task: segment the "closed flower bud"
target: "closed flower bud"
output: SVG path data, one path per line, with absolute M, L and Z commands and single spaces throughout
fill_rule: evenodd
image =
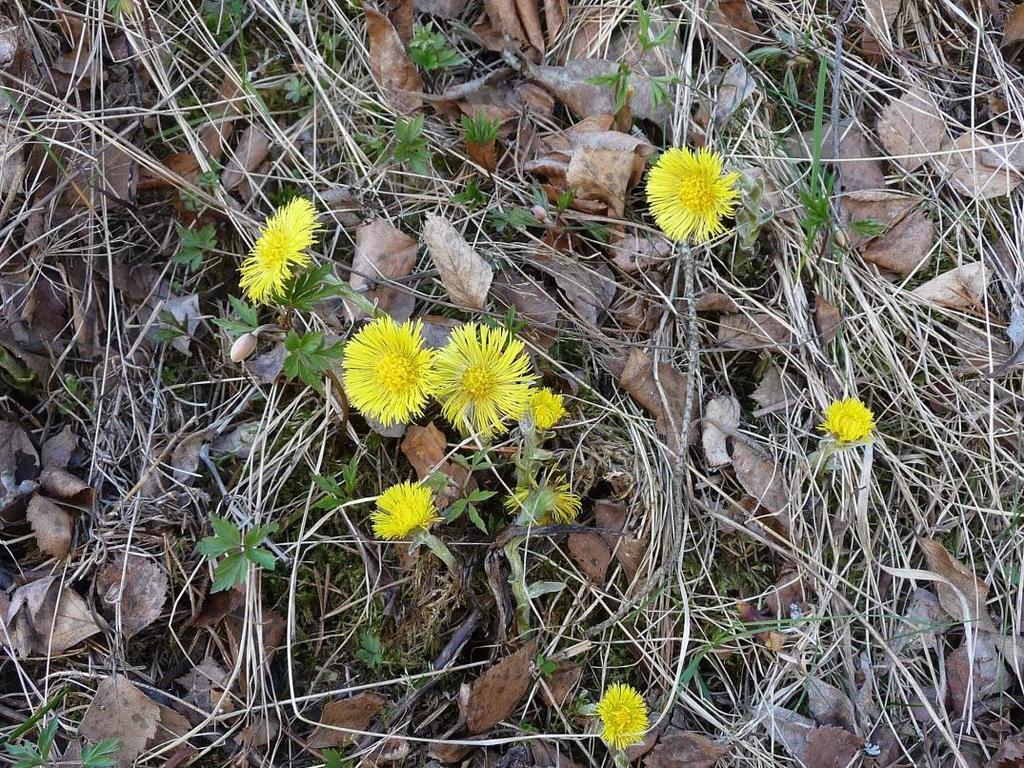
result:
M 256 349 L 257 345 L 257 336 L 251 332 L 247 332 L 238 337 L 232 345 L 230 351 L 230 358 L 232 362 L 238 363 L 243 361 L 250 357 Z

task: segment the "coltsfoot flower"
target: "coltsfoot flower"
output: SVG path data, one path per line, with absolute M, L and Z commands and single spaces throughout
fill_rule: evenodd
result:
M 551 389 L 544 387 L 533 391 L 529 405 L 534 424 L 538 430 L 548 430 L 554 427 L 564 416 L 566 412 L 563 402 L 563 397 L 559 394 L 554 393 Z
M 439 352 L 436 359 L 438 378 L 436 396 L 441 403 L 444 416 L 454 425 L 466 433 L 474 432 L 486 438 L 502 431 L 507 420 L 522 414 L 528 404 L 535 377 L 531 372 L 524 344 L 504 329 L 472 324 L 466 324 L 454 330 L 446 347 Z
M 267 219 L 251 253 L 242 263 L 240 286 L 253 302 L 267 302 L 279 294 L 296 267 L 306 266 L 310 261 L 306 250 L 312 246 L 319 227 L 313 203 L 304 198 L 295 198 L 280 208 Z
M 371 321 L 351 339 L 346 347 L 343 363 L 343 383 L 350 404 L 363 414 L 379 421 L 386 426 L 405 422 L 421 414 L 434 390 L 437 378 L 434 365 L 435 353 L 426 347 L 422 334 L 422 323 L 409 321 L 399 324 L 388 316 Z
M 669 238 L 679 241 L 705 242 L 725 230 L 722 220 L 732 214 L 739 196 L 737 186 L 740 176 L 738 172 L 725 173 L 721 155 L 705 148 L 693 152 L 685 148 L 671 148 L 661 155 L 658 161 L 648 174 L 646 189 L 648 204 L 657 224 Z
M 409 482 L 403 482 L 387 488 L 377 499 L 377 510 L 370 516 L 374 533 L 378 538 L 391 541 L 403 540 L 415 533 L 428 531 L 431 525 L 441 521 L 433 501 L 433 492 L 429 487 Z
M 847 398 L 832 402 L 826 409 L 824 413 L 824 420 L 819 428 L 830 435 L 841 445 L 846 445 L 863 441 L 870 437 L 875 428 L 874 416 L 871 410 L 857 398 Z
M 649 726 L 647 705 L 641 695 L 630 684 L 614 683 L 608 687 L 594 710 L 602 723 L 602 739 L 615 750 L 622 750 L 632 745 L 641 743 Z
M 531 521 L 537 524 L 565 524 L 573 522 L 581 510 L 581 498 L 572 492 L 564 477 L 555 479 L 550 479 L 538 488 L 517 488 L 505 501 L 506 510 L 511 514 L 517 515 L 524 513 L 525 522 Z

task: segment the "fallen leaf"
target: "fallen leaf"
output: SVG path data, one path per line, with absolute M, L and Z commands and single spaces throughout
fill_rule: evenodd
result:
M 454 744 L 432 741 L 428 749 L 428 757 L 444 764 L 461 763 L 475 750 L 479 748 L 475 745 L 458 743 Z
M 130 766 L 157 735 L 161 712 L 160 706 L 141 691 L 127 678 L 121 675 L 112 675 L 101 682 L 91 703 L 83 716 L 78 735 L 94 743 L 110 738 L 118 739 L 118 749 L 114 755 L 118 766 Z
M 612 242 L 609 247 L 609 252 L 613 265 L 627 275 L 640 274 L 655 270 L 659 267 L 668 263 L 672 253 L 672 247 L 665 237 L 650 238 L 633 234 L 620 237 Z
M 54 467 L 44 468 L 39 477 L 39 486 L 51 497 L 79 506 L 91 506 L 95 499 L 95 490 L 84 481 L 65 470 Z
M 163 569 L 156 563 L 144 556 L 133 554 L 126 556 L 121 554 L 101 568 L 95 578 L 96 592 L 107 616 L 111 619 L 111 626 L 117 627 L 115 619 L 120 608 L 120 628 L 127 640 L 157 620 L 161 614 L 168 592 L 168 579 Z
M 390 20 L 378 11 L 368 5 L 364 5 L 371 69 L 373 76 L 394 108 L 401 113 L 408 113 L 421 109 L 423 101 L 422 96 L 423 84 L 417 69 L 408 58 L 401 38 Z
M 771 365 L 765 372 L 756 389 L 751 394 L 751 398 L 761 406 L 759 410 L 754 412 L 755 416 L 763 415 L 789 403 L 787 391 L 795 389 L 795 385 L 788 375 L 784 375 L 776 365 Z
M 859 249 L 863 258 L 884 270 L 902 275 L 909 274 L 918 268 L 927 258 L 934 244 L 934 224 L 926 214 L 918 208 L 916 199 L 897 192 L 882 190 L 862 190 L 849 193 L 841 197 L 841 216 L 852 245 Z M 879 235 L 857 235 L 855 228 L 856 222 L 870 222 L 882 228 Z
M 817 676 L 809 676 L 806 682 L 808 701 L 808 708 L 813 717 L 819 724 L 836 726 L 853 731 L 856 727 L 856 719 L 853 705 L 849 697 L 844 692 Z
M 178 331 L 170 341 L 171 347 L 187 357 L 190 353 L 190 344 L 199 327 L 201 317 L 198 294 L 193 293 L 179 296 L 173 294 L 164 300 L 161 307 L 161 312 L 167 312 L 175 321 L 174 330 Z M 155 325 L 170 327 L 169 324 L 160 323 Z M 155 335 L 157 328 L 152 328 L 151 332 Z
M 787 347 L 793 343 L 793 336 L 784 324 L 768 313 L 759 313 L 745 314 L 740 313 L 720 315 L 717 333 L 717 343 L 726 349 L 743 350 L 756 350 L 774 347 Z
M 423 239 L 445 287 L 454 303 L 467 308 L 483 310 L 493 277 L 493 269 L 469 245 L 458 231 L 444 218 L 437 216 L 428 216 L 422 232 Z
M 245 363 L 246 369 L 260 382 L 264 384 L 271 384 L 280 376 L 287 353 L 283 342 L 278 342 L 267 352 L 250 359 Z
M 943 632 L 949 625 L 949 619 L 936 596 L 930 591 L 918 588 L 914 590 L 903 614 L 903 622 L 910 628 L 902 629 L 893 640 L 893 649 L 898 652 L 906 647 L 915 647 L 936 648 L 938 641 L 937 632 Z
M 549 676 L 543 679 L 544 685 L 542 689 L 542 696 L 547 706 L 555 708 L 565 707 L 571 700 L 572 694 L 582 677 L 583 667 L 569 662 L 560 662 Z
M 196 478 L 202 446 L 209 441 L 209 434 L 205 429 L 184 436 L 175 446 L 171 454 L 170 462 L 175 480 L 184 485 L 191 485 Z
M 458 17 L 467 4 L 468 0 L 415 0 L 415 9 L 420 12 L 425 13 L 442 18 L 449 19 Z
M 64 425 L 61 431 L 47 439 L 42 445 L 42 466 L 63 469 L 67 469 L 73 454 L 79 445 L 79 438 L 69 425 Z
M 821 162 L 842 161 L 834 164 L 838 182 L 837 190 L 845 194 L 852 192 L 872 189 L 883 189 L 885 185 L 884 174 L 880 162 L 875 158 L 876 152 L 871 149 L 861 129 L 855 121 L 847 119 L 839 122 L 839 137 L 838 156 L 836 156 L 832 122 L 824 126 L 821 144 Z M 813 131 L 806 131 L 793 139 L 788 146 L 787 152 L 793 157 L 810 161 L 812 155 Z
M 809 736 L 803 760 L 808 768 L 847 768 L 859 754 L 865 742 L 861 738 L 847 730 L 829 725 L 822 725 L 813 729 Z
M 1003 30 L 1003 38 L 1001 46 L 1006 47 L 1024 41 L 1024 3 L 1016 5 L 1009 13 L 1004 23 Z
M 629 355 L 619 379 L 620 385 L 639 404 L 655 417 L 655 424 L 659 432 L 666 437 L 670 451 L 679 452 L 683 443 L 692 444 L 697 438 L 698 426 L 696 418 L 691 418 L 688 433 L 684 439 L 680 440 L 680 432 L 684 426 L 688 384 L 686 376 L 667 363 L 658 362 L 655 370 L 655 360 L 635 347 Z M 695 415 L 699 403 L 694 395 L 691 413 Z
M 769 613 L 776 618 L 795 618 L 796 611 L 805 614 L 800 607 L 806 602 L 807 594 L 803 581 L 799 573 L 789 571 L 783 573 L 777 580 L 772 589 L 765 597 L 764 604 Z
M 227 163 L 221 175 L 221 184 L 225 190 L 231 190 L 239 185 L 265 160 L 269 153 L 270 141 L 266 133 L 258 126 L 252 125 L 242 134 L 234 153 Z
M 998 153 L 989 140 L 980 135 L 967 132 L 953 140 L 944 142 L 942 149 L 943 154 L 935 159 L 936 166 L 945 172 L 953 187 L 963 194 L 971 198 L 984 199 L 1007 196 L 1021 183 L 1021 173 L 1015 169 Z
M 612 557 L 609 545 L 599 533 L 571 533 L 568 538 L 568 547 L 570 556 L 573 560 L 593 583 L 602 586 L 606 583 L 606 573 Z
M 1024 768 L 1024 734 L 1016 734 L 1003 741 L 989 763 L 987 768 Z
M 612 215 L 620 217 L 624 214 L 626 197 L 633 174 L 634 156 L 632 151 L 601 149 L 593 149 L 582 147 L 574 152 L 570 160 L 565 178 L 567 187 L 577 190 L 581 199 L 598 200 L 607 204 Z
M 761 32 L 751 13 L 746 0 L 720 0 L 708 11 L 708 22 L 717 35 L 721 37 L 724 44 L 715 44 L 726 59 L 734 60 L 743 56 L 761 37 Z
M 506 270 L 496 274 L 491 287 L 491 294 L 498 302 L 514 309 L 517 314 L 531 321 L 523 332 L 524 336 L 546 349 L 550 347 L 558 338 L 554 329 L 561 311 L 558 302 L 550 296 L 541 283 L 529 277 L 516 274 Z
M 989 275 L 983 261 L 979 261 L 954 268 L 941 274 L 912 290 L 911 294 L 924 301 L 940 307 L 959 309 L 973 308 L 982 306 L 986 295 Z
M 593 267 L 575 257 L 556 257 L 545 251 L 535 254 L 533 262 L 536 266 L 553 276 L 558 287 L 565 295 L 568 304 L 577 315 L 591 325 L 596 327 L 600 319 L 611 305 L 616 291 L 616 282 L 607 264 L 600 263 Z
M 313 748 L 337 747 L 344 744 L 355 738 L 357 734 L 334 729 L 345 729 L 353 731 L 364 731 L 384 705 L 384 699 L 374 693 L 364 693 L 330 702 L 324 706 L 319 725 L 309 739 L 308 745 Z
M 318 193 L 317 201 L 322 207 L 323 215 L 332 219 L 338 224 L 346 228 L 354 228 L 360 225 L 364 219 L 364 208 L 358 196 L 351 187 L 343 185 L 335 185 Z
M 17 423 L 0 421 L 0 490 L 3 494 L 0 498 L 0 514 L 7 515 L 21 509 L 26 496 L 34 492 L 38 486 L 36 479 L 39 475 L 40 469 L 39 455 L 26 432 Z
M 945 611 L 957 621 L 969 623 L 972 628 L 993 632 L 997 631 L 988 613 L 986 605 L 988 586 L 964 565 L 952 557 L 943 545 L 933 539 L 920 537 L 918 543 L 924 554 L 929 570 L 939 576 L 942 580 L 936 580 L 936 589 L 940 603 Z
M 815 295 L 814 321 L 815 329 L 823 345 L 832 344 L 843 322 L 842 316 L 839 310 L 822 296 Z
M 48 576 L 21 586 L 14 593 L 6 612 L 4 623 L 15 630 L 11 639 L 21 656 L 57 654 L 62 653 L 100 630 L 85 602 L 74 590 L 66 586 L 62 590 L 60 580 L 55 576 Z
M 561 742 L 545 742 L 538 740 L 530 740 L 530 748 L 533 759 L 533 765 L 537 768 L 582 768 L 579 763 L 571 759 L 568 747 Z
M 731 65 L 724 75 L 718 87 L 717 97 L 712 115 L 715 125 L 719 128 L 724 127 L 736 111 L 756 90 L 756 82 L 746 68 L 742 60 L 738 60 Z
M 231 675 L 211 656 L 206 656 L 201 663 L 175 680 L 185 689 L 184 700 L 197 706 L 200 710 L 213 714 L 216 707 L 220 711 L 233 711 L 232 697 L 224 695 Z
M 438 508 L 443 509 L 469 491 L 476 489 L 476 482 L 467 468 L 445 458 L 447 454 L 447 437 L 430 421 L 425 428 L 414 424 L 408 426 L 405 438 L 401 444 L 401 450 L 415 470 L 419 479 L 424 482 L 438 472 L 446 476 L 448 481 L 444 489 L 437 492 L 439 499 Z
M 705 457 L 709 466 L 717 467 L 729 464 L 731 460 L 727 445 L 727 441 L 733 431 L 739 427 L 740 419 L 740 403 L 733 396 L 722 396 L 709 401 L 705 407 L 702 439 Z
M 930 95 L 921 87 L 912 87 L 899 99 L 893 99 L 879 116 L 877 128 L 880 141 L 893 160 L 909 172 L 917 169 L 940 150 L 946 137 L 945 122 Z
M 415 301 L 413 294 L 387 285 L 387 281 L 408 276 L 417 262 L 418 242 L 397 229 L 384 219 L 379 218 L 357 228 L 355 250 L 349 282 L 352 288 L 363 293 L 371 301 L 400 322 L 411 317 Z M 354 304 L 345 303 L 353 320 L 359 320 L 367 315 Z
M 721 744 L 700 733 L 683 730 L 670 726 L 659 739 L 657 744 L 644 760 L 643 765 L 647 768 L 711 768 L 728 753 L 730 748 L 727 744 Z
M 876 40 L 888 43 L 891 39 L 891 27 L 902 5 L 902 0 L 865 0 L 864 6 L 866 26 Z
M 482 733 L 511 715 L 515 710 L 532 685 L 530 670 L 536 643 L 532 641 L 517 652 L 505 658 L 490 668 L 471 684 L 463 684 L 459 696 L 459 710 L 470 734 Z
M 26 517 L 30 524 L 40 549 L 47 554 L 57 559 L 64 559 L 70 550 L 73 531 L 74 519 L 71 514 L 44 496 L 37 494 L 32 497 L 28 505 Z
M 726 294 L 718 292 L 710 291 L 700 295 L 696 301 L 696 310 L 699 312 L 716 312 L 733 314 L 738 312 L 738 306 L 734 300 Z
M 781 513 L 788 508 L 790 496 L 786 481 L 773 460 L 763 456 L 743 439 L 738 439 L 734 441 L 732 461 L 737 479 L 743 488 L 762 506 L 774 513 Z
M 538 8 L 535 0 L 484 0 L 484 7 L 493 27 L 499 34 L 506 35 L 521 42 L 528 43 L 540 53 L 545 52 L 545 42 Z
M 974 635 L 973 655 L 966 639 L 961 646 L 947 657 L 946 666 L 949 702 L 952 714 L 958 717 L 965 716 L 970 717 L 972 710 L 967 705 L 972 702 L 976 708 L 981 700 L 1006 690 L 1010 682 L 1010 678 L 989 632 L 979 632 Z

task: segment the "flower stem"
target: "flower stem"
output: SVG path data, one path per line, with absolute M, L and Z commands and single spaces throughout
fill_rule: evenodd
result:
M 531 605 L 526 585 L 524 564 L 520 555 L 519 547 L 526 537 L 519 536 L 511 539 L 503 548 L 510 567 L 510 575 L 509 580 L 516 603 L 516 617 L 517 631 L 521 636 L 530 631 L 530 619 Z
M 414 543 L 421 543 L 426 545 L 438 558 L 444 562 L 453 575 L 456 575 L 456 562 L 454 556 L 445 544 L 439 538 L 428 532 L 424 531 L 419 533 L 415 536 Z

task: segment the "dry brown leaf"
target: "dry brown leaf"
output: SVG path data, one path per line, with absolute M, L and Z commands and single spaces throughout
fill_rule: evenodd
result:
M 1024 734 L 1017 734 L 1008 738 L 1000 744 L 998 751 L 993 755 L 992 760 L 988 763 L 987 768 L 1024 768 Z
M 989 274 L 982 260 L 957 267 L 941 274 L 914 289 L 911 293 L 918 298 L 940 307 L 959 309 L 975 308 L 983 305 L 987 289 Z
M 948 615 L 944 611 L 937 597 L 930 591 L 923 589 L 915 589 L 903 614 L 903 621 L 906 627 L 901 629 L 893 641 L 893 649 L 898 652 L 906 647 L 915 647 L 936 648 L 938 643 L 937 632 L 943 631 L 949 623 Z
M 499 33 L 531 45 L 540 53 L 545 52 L 545 42 L 536 0 L 484 0 L 484 7 L 494 29 Z
M 788 401 L 787 391 L 794 388 L 792 380 L 788 376 L 784 376 L 777 366 L 771 365 L 763 376 L 757 387 L 750 397 L 761 406 L 753 415 L 759 416 L 785 405 Z
M 97 157 L 94 173 L 97 178 L 96 187 L 104 191 L 118 201 L 130 203 L 135 201 L 139 175 L 138 164 L 132 153 L 116 144 L 111 143 L 103 146 Z
M 309 739 L 308 745 L 313 748 L 320 748 L 340 746 L 355 738 L 356 734 L 335 729 L 344 729 L 352 731 L 364 731 L 383 706 L 385 700 L 374 693 L 364 693 L 330 702 L 324 706 L 319 725 Z
M 412 293 L 399 290 L 379 281 L 393 280 L 409 275 L 415 266 L 418 253 L 418 244 L 416 240 L 401 232 L 384 219 L 379 218 L 357 228 L 355 250 L 349 282 L 352 288 L 363 293 L 371 301 L 398 321 L 403 321 L 409 318 L 413 311 L 415 300 Z M 366 317 L 362 310 L 349 302 L 347 308 L 354 321 Z
M 226 165 L 221 175 L 221 183 L 225 190 L 231 190 L 236 187 L 265 160 L 269 152 L 270 140 L 266 133 L 258 126 L 252 125 L 242 134 L 234 153 Z
M 977 702 L 1005 690 L 1010 682 L 1010 678 L 989 632 L 978 632 L 974 637 L 973 652 L 966 641 L 946 658 L 949 703 L 953 714 L 957 717 L 963 715 L 970 716 L 972 710 L 966 707 L 972 701 L 977 707 Z
M 426 427 L 410 424 L 401 446 L 401 450 L 415 470 L 420 480 L 425 481 L 438 471 L 449 478 L 445 488 L 437 491 L 439 509 L 446 507 L 465 493 L 476 489 L 476 482 L 467 468 L 445 458 L 447 451 L 447 440 L 443 433 L 430 421 Z
M 784 347 L 793 344 L 793 336 L 784 324 L 768 313 L 760 313 L 740 314 L 725 314 L 720 317 L 717 335 L 717 343 L 726 349 L 745 350 L 755 350 L 774 347 Z
M 415 10 L 442 18 L 449 19 L 458 17 L 467 4 L 468 0 L 415 0 Z
M 684 440 L 680 440 L 680 432 L 684 427 L 688 383 L 687 377 L 671 365 L 659 362 L 656 369 L 654 359 L 634 347 L 619 378 L 621 386 L 632 398 L 654 416 L 657 429 L 667 440 L 668 447 L 677 453 L 683 444 L 692 444 L 697 438 L 697 418 L 690 419 L 690 428 Z M 694 414 L 700 405 L 694 396 L 692 407 Z
M 617 284 L 609 267 L 603 263 L 599 263 L 592 267 L 576 258 L 556 257 L 546 251 L 535 254 L 534 260 L 536 266 L 553 276 L 558 287 L 565 295 L 569 307 L 582 319 L 594 326 L 598 325 L 600 319 L 612 304 L 615 294 Z
M 853 705 L 849 697 L 843 691 L 820 678 L 812 675 L 806 681 L 809 711 L 819 724 L 836 726 L 853 731 L 856 727 L 856 719 Z
M 70 551 L 73 532 L 74 519 L 71 514 L 44 496 L 37 494 L 29 501 L 26 517 L 31 526 L 39 547 L 42 551 L 57 559 L 63 559 Z
M 550 296 L 541 283 L 529 277 L 516 274 L 510 271 L 502 271 L 497 274 L 492 283 L 491 294 L 498 302 L 515 309 L 516 313 L 521 315 L 531 321 L 523 333 L 527 338 L 545 348 L 549 347 L 558 339 L 554 329 L 561 310 L 559 304 Z
M 43 469 L 39 477 L 40 487 L 51 497 L 73 504 L 81 506 L 91 506 L 95 499 L 95 490 L 85 482 L 65 470 L 53 467 Z
M 398 32 L 388 18 L 368 5 L 364 5 L 372 74 L 395 109 L 402 113 L 409 113 L 421 108 L 423 101 L 422 96 L 423 84 L 417 69 L 410 61 Z
M 843 196 L 841 202 L 841 214 L 848 236 L 855 247 L 859 247 L 864 259 L 884 270 L 902 275 L 909 274 L 919 267 L 927 258 L 934 243 L 934 224 L 923 211 L 917 208 L 917 200 L 912 197 L 885 190 L 863 190 L 849 193 Z M 883 231 L 878 236 L 859 236 L 853 230 L 853 224 L 859 221 L 871 221 L 882 227 Z
M 908 171 L 913 171 L 925 163 L 929 156 L 939 152 L 946 137 L 945 122 L 930 95 L 923 88 L 915 87 L 909 90 L 899 99 L 893 99 L 879 116 L 877 128 L 880 141 L 893 160 Z
M 829 725 L 815 727 L 809 735 L 803 760 L 808 768 L 846 768 L 851 765 L 860 752 L 864 743 L 862 739 L 849 731 L 844 729 Z
M 815 329 L 822 344 L 827 345 L 833 342 L 843 322 L 842 316 L 839 310 L 822 296 L 816 294 L 815 298 L 814 321 Z
M 1007 16 L 1003 28 L 1003 39 L 1001 45 L 1005 47 L 1024 41 L 1024 3 L 1016 5 Z
M 746 0 L 719 0 L 708 13 L 708 23 L 723 40 L 723 44 L 716 43 L 719 50 L 726 59 L 735 60 L 750 49 L 761 37 L 761 32 L 751 13 Z
M 573 153 L 566 172 L 566 186 L 577 189 L 581 199 L 598 200 L 607 204 L 611 215 L 621 217 L 624 212 L 626 197 L 633 174 L 634 156 L 632 151 L 605 149 L 593 149 L 581 147 Z
M 212 713 L 220 701 L 219 711 L 231 711 L 233 707 L 231 697 L 224 696 L 227 685 L 230 679 L 230 675 L 213 657 L 207 656 L 197 665 L 176 680 L 185 690 L 184 700 L 195 705 L 203 711 Z
M 579 763 L 571 759 L 568 748 L 560 742 L 545 742 L 538 740 L 531 740 L 530 747 L 535 768 L 582 768 Z
M 739 402 L 733 396 L 722 396 L 709 401 L 705 407 L 702 438 L 705 457 L 709 466 L 717 467 L 729 464 L 731 460 L 727 445 L 727 441 L 731 434 L 739 427 L 741 407 Z
M 17 423 L 0 421 L 0 495 L 0 515 L 8 515 L 22 509 L 25 497 L 34 492 L 38 486 L 36 480 L 40 471 L 40 463 L 39 456 L 27 433 Z
M 886 42 L 890 41 L 890 30 L 895 19 L 901 8 L 902 0 L 864 0 L 865 19 L 867 28 L 876 40 Z
M 471 684 L 463 684 L 459 696 L 459 709 L 470 734 L 482 733 L 511 715 L 515 710 L 532 685 L 531 666 L 536 644 L 531 641 L 520 650 L 491 667 Z
M 79 730 L 79 735 L 94 743 L 107 738 L 117 738 L 118 749 L 114 756 L 119 766 L 130 766 L 157 735 L 161 712 L 160 706 L 141 691 L 127 678 L 121 675 L 112 675 L 101 682 L 89 707 L 84 714 Z
M 747 70 L 742 60 L 738 60 L 731 65 L 724 75 L 719 85 L 712 115 L 715 125 L 720 128 L 725 126 L 736 111 L 756 90 L 756 82 Z
M 969 623 L 971 628 L 993 632 L 996 631 L 985 605 L 989 587 L 964 565 L 952 557 L 943 545 L 933 539 L 921 537 L 917 541 L 925 556 L 929 569 L 944 580 L 936 580 L 936 589 L 940 603 L 945 611 L 956 620 Z
M 953 140 L 944 142 L 941 156 L 934 159 L 936 166 L 945 172 L 954 188 L 968 197 L 984 199 L 1007 196 L 1021 183 L 1021 173 L 1000 156 L 989 140 L 980 135 L 967 132 Z
M 568 538 L 568 547 L 570 556 L 593 583 L 602 586 L 606 583 L 606 573 L 611 560 L 611 550 L 608 544 L 599 533 L 571 533 Z
M 733 314 L 738 312 L 738 306 L 734 300 L 726 294 L 718 292 L 710 291 L 700 295 L 697 299 L 696 304 L 696 310 L 699 312 L 718 312 L 722 313 Z
M 428 216 L 421 233 L 432 259 L 440 274 L 441 280 L 454 303 L 460 306 L 480 310 L 484 308 L 493 276 L 493 270 L 475 251 L 446 219 L 438 216 Z
M 75 591 L 68 587 L 61 588 L 60 580 L 53 575 L 18 587 L 11 599 L 4 621 L 9 630 L 13 629 L 11 640 L 21 656 L 36 654 L 42 655 L 62 653 L 100 630 L 85 602 Z
M 864 135 L 857 123 L 848 119 L 839 121 L 839 138 L 838 157 L 836 156 L 832 124 L 828 123 L 823 129 L 821 147 L 821 162 L 843 161 L 835 164 L 839 184 L 836 189 L 844 193 L 873 189 L 882 189 L 885 185 L 881 163 L 874 157 L 876 153 L 870 148 Z M 791 140 L 787 150 L 791 156 L 810 160 L 812 155 L 813 131 L 807 131 Z
M 711 768 L 729 752 L 728 744 L 721 744 L 700 733 L 683 730 L 670 726 L 659 739 L 656 745 L 643 761 L 644 768 L 675 768 L 680 765 L 689 768 Z
M 72 428 L 65 424 L 61 431 L 47 439 L 42 446 L 42 466 L 63 469 L 67 469 L 73 454 L 79 444 L 79 439 Z
M 95 584 L 97 594 L 106 614 L 111 620 L 111 625 L 116 627 L 117 610 L 120 606 L 121 629 L 126 639 L 130 638 L 158 619 L 162 611 L 168 589 L 168 579 L 163 569 L 149 558 L 133 554 L 126 557 L 122 554 L 103 566 L 96 575 Z
M 629 275 L 644 273 L 655 270 L 660 266 L 666 264 L 672 253 L 671 245 L 664 237 L 650 238 L 632 234 L 620 237 L 612 242 L 609 247 L 609 254 L 614 265 L 624 273 Z
M 763 456 L 743 439 L 736 439 L 734 443 L 732 460 L 737 479 L 743 488 L 762 506 L 774 513 L 781 513 L 788 507 L 790 496 L 788 486 L 783 476 L 772 460 Z
M 566 706 L 571 699 L 572 694 L 582 677 L 583 667 L 569 662 L 562 662 L 557 664 L 555 670 L 543 681 L 546 687 L 542 689 L 542 697 L 548 706 L 558 708 Z
M 170 344 L 175 350 L 186 356 L 190 354 L 190 344 L 200 326 L 201 315 L 198 294 L 193 293 L 179 296 L 173 294 L 164 300 L 160 308 L 171 315 L 179 328 L 183 328 L 186 332 L 177 334 L 171 339 Z M 157 328 L 153 328 L 151 332 L 155 335 Z

